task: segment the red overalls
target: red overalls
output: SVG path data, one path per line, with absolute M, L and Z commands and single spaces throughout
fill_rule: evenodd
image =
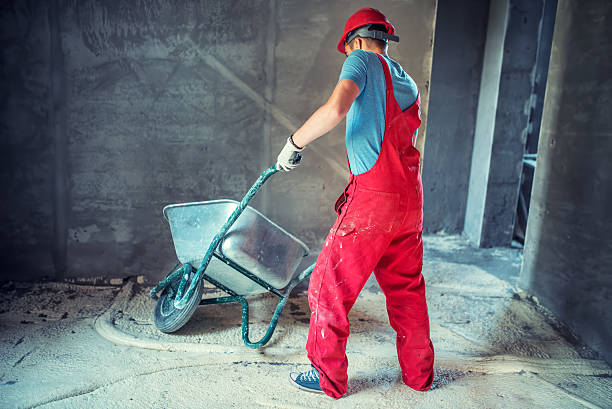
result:
M 366 173 L 351 176 L 348 185 L 336 203 L 337 220 L 332 227 L 316 263 L 309 285 L 309 303 L 311 310 L 309 333 L 306 349 L 310 360 L 320 373 L 320 387 L 331 397 L 338 398 L 345 394 L 347 387 L 347 371 L 346 342 L 350 331 L 347 315 L 372 271 L 385 295 L 390 323 L 397 334 L 396 344 L 403 380 L 407 385 L 417 390 L 428 390 L 432 383 L 434 352 L 429 333 L 429 322 L 425 294 L 425 286 L 422 274 L 422 188 L 419 170 L 419 152 L 413 145 L 413 134 L 420 124 L 420 98 L 406 111 L 402 112 L 394 96 L 392 81 L 387 63 L 378 55 L 384 69 L 386 84 L 386 112 L 385 131 L 379 156 L 374 166 Z

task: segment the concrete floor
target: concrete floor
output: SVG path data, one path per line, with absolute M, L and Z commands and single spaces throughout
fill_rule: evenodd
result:
M 612 369 L 537 304 L 537 300 L 527 298 L 515 287 L 522 255 L 515 249 L 471 249 L 461 237 L 437 235 L 425 237 L 425 266 L 433 344 L 436 350 L 436 375 L 431 392 L 416 392 L 402 385 L 394 347 L 394 333 L 388 324 L 383 297 L 374 281 L 369 281 L 351 313 L 352 332 L 347 349 L 349 361 L 349 392 L 338 401 L 292 388 L 287 381 L 288 372 L 306 368 L 305 346 L 309 312 L 305 292 L 294 293 L 267 348 L 254 351 L 243 346 L 240 337 L 240 307 L 233 304 L 201 307 L 187 325 L 174 335 L 160 334 L 151 322 L 154 303 L 147 298 L 149 287 L 130 280 L 120 286 L 82 286 L 64 283 L 2 283 L 0 289 L 0 401 L 5 408 L 184 408 L 189 407 L 228 408 L 410 407 L 429 408 L 612 408 Z M 262 333 L 275 305 L 273 296 L 254 296 L 251 302 L 253 339 Z

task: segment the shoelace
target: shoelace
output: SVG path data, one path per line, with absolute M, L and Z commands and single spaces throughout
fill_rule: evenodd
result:
M 301 378 L 306 380 L 309 382 L 318 382 L 319 380 L 319 374 L 317 370 L 313 368 L 313 369 L 310 370 L 301 374 L 300 375 Z

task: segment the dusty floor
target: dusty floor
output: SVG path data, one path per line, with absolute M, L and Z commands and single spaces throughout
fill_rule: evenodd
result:
M 292 388 L 287 381 L 288 372 L 306 368 L 305 345 L 309 312 L 305 292 L 293 293 L 270 344 L 260 351 L 243 347 L 240 336 L 240 307 L 235 304 L 200 307 L 188 324 L 174 336 L 158 333 L 151 321 L 154 304 L 146 295 L 149 287 L 130 281 L 119 287 L 98 287 L 59 283 L 2 283 L 0 289 L 0 405 L 4 408 L 195 408 L 317 408 L 322 407 L 387 408 L 612 408 L 612 369 L 531 300 L 525 298 L 515 286 L 520 264 L 520 252 L 513 249 L 472 250 L 461 237 L 435 235 L 425 238 L 425 271 L 433 341 L 436 351 L 436 376 L 433 389 L 425 393 L 413 391 L 401 384 L 394 346 L 394 334 L 388 324 L 383 297 L 374 281 L 370 280 L 351 313 L 352 332 L 347 349 L 350 381 L 348 395 L 338 401 Z M 261 335 L 275 305 L 273 296 L 256 296 L 251 301 L 252 338 Z

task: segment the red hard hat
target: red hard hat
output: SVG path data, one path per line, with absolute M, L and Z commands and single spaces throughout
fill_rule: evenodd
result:
M 345 48 L 344 44 L 348 34 L 352 31 L 367 24 L 380 24 L 385 26 L 388 33 L 392 35 L 395 34 L 395 28 L 384 15 L 379 10 L 372 8 L 362 8 L 353 14 L 347 21 L 345 25 L 344 32 L 339 41 L 337 48 L 340 53 L 345 53 Z

